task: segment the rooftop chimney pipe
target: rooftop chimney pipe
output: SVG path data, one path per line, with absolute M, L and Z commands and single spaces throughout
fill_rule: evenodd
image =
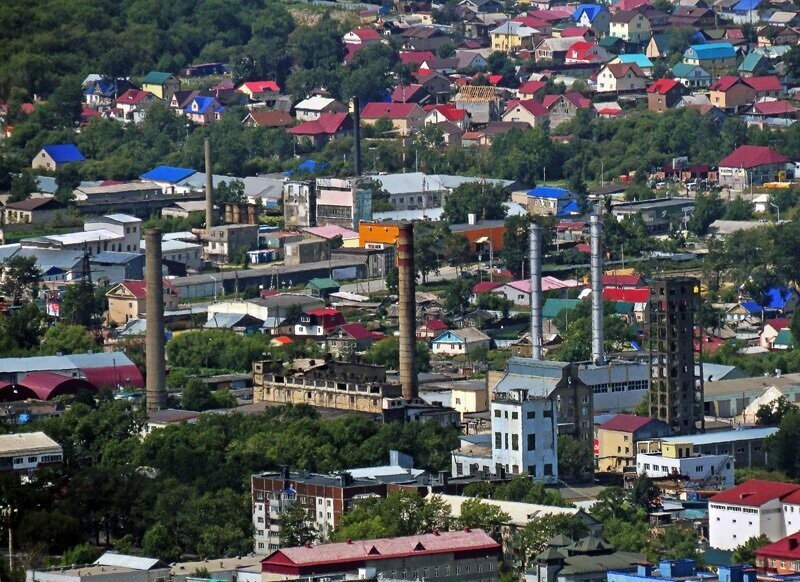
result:
M 156 411 L 166 408 L 165 365 L 164 308 L 162 270 L 162 235 L 160 229 L 149 229 L 145 231 L 146 249 L 146 316 L 147 320 L 146 331 L 146 407 L 148 411 Z
M 591 273 L 592 295 L 592 360 L 594 364 L 601 365 L 605 363 L 605 358 L 603 342 L 603 324 L 602 271 L 602 254 L 601 237 L 602 229 L 600 218 L 597 214 L 592 214 L 590 218 L 591 248 Z
M 206 137 L 204 140 L 205 176 L 206 204 L 206 232 L 210 233 L 213 223 L 213 189 L 211 153 L 211 149 L 210 138 Z
M 530 251 L 531 299 L 531 327 L 530 331 L 532 350 L 531 355 L 534 360 L 542 360 L 543 327 L 542 322 L 542 276 L 541 267 L 542 263 L 541 250 L 541 229 L 538 224 L 532 223 L 530 227 L 529 239 Z
M 418 399 L 417 377 L 415 367 L 416 341 L 415 328 L 416 317 L 415 290 L 414 243 L 413 224 L 409 223 L 399 225 L 399 234 L 397 244 L 399 327 L 399 370 L 403 398 L 407 401 Z

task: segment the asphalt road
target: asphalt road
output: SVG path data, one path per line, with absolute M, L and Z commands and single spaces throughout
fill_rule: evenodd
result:
M 384 278 L 376 279 L 362 280 L 345 284 L 341 286 L 340 291 L 344 291 L 366 295 L 380 291 L 386 290 Z M 433 281 L 448 280 L 456 278 L 457 272 L 455 267 L 445 266 L 436 273 L 429 274 L 428 281 Z

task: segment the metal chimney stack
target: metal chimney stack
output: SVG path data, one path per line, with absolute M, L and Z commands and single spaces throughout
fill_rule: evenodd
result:
M 353 134 L 354 140 L 353 150 L 354 156 L 354 176 L 358 177 L 362 174 L 361 157 L 361 143 L 360 120 L 360 101 L 358 97 L 353 97 L 351 107 L 354 126 L 354 130 Z
M 211 149 L 210 138 L 206 137 L 204 140 L 205 176 L 206 204 L 206 233 L 210 233 L 213 223 L 213 187 L 212 172 Z
M 399 368 L 403 399 L 409 402 L 418 398 L 417 376 L 415 367 L 416 341 L 415 267 L 414 262 L 414 241 L 413 224 L 409 223 L 399 224 L 399 234 L 397 244 L 399 325 Z
M 530 331 L 532 350 L 531 355 L 534 360 L 542 360 L 543 327 L 542 320 L 542 250 L 541 227 L 534 222 L 530 227 L 529 238 L 531 289 L 531 327 Z
M 166 409 L 165 362 L 164 311 L 162 261 L 162 234 L 160 229 L 147 229 L 145 233 L 146 249 L 145 253 L 146 265 L 146 316 L 147 320 L 146 333 L 146 405 L 148 412 Z
M 594 364 L 601 365 L 605 363 L 605 358 L 603 340 L 603 302 L 602 293 L 603 289 L 602 278 L 602 252 L 601 237 L 602 229 L 600 218 L 597 214 L 592 214 L 590 218 L 591 250 L 591 273 L 592 295 L 592 360 Z

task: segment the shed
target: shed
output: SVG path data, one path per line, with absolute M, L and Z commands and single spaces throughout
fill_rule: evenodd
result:
M 329 297 L 331 293 L 337 293 L 340 289 L 340 284 L 336 281 L 330 278 L 314 278 L 307 283 L 306 288 L 311 291 L 312 296 L 325 298 Z

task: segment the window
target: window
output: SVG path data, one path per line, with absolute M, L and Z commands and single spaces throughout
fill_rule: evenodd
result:
M 511 418 L 514 420 L 518 419 L 518 412 L 516 411 L 512 411 Z
M 544 475 L 547 476 L 552 476 L 553 474 L 553 465 L 550 463 L 546 463 L 544 466 Z
M 527 435 L 527 449 L 528 451 L 532 451 L 536 450 L 536 435 L 534 434 L 531 434 Z
M 534 411 L 530 411 L 528 412 L 527 413 L 527 419 L 535 419 L 536 417 L 536 412 Z
M 494 412 L 494 416 L 498 418 L 502 417 L 501 416 L 501 411 L 499 409 L 495 409 Z
M 519 450 L 519 441 L 518 434 L 512 434 L 511 446 L 512 450 L 516 451 Z
M 501 449 L 502 447 L 502 433 L 498 432 L 495 432 L 495 437 L 494 448 L 497 449 Z

